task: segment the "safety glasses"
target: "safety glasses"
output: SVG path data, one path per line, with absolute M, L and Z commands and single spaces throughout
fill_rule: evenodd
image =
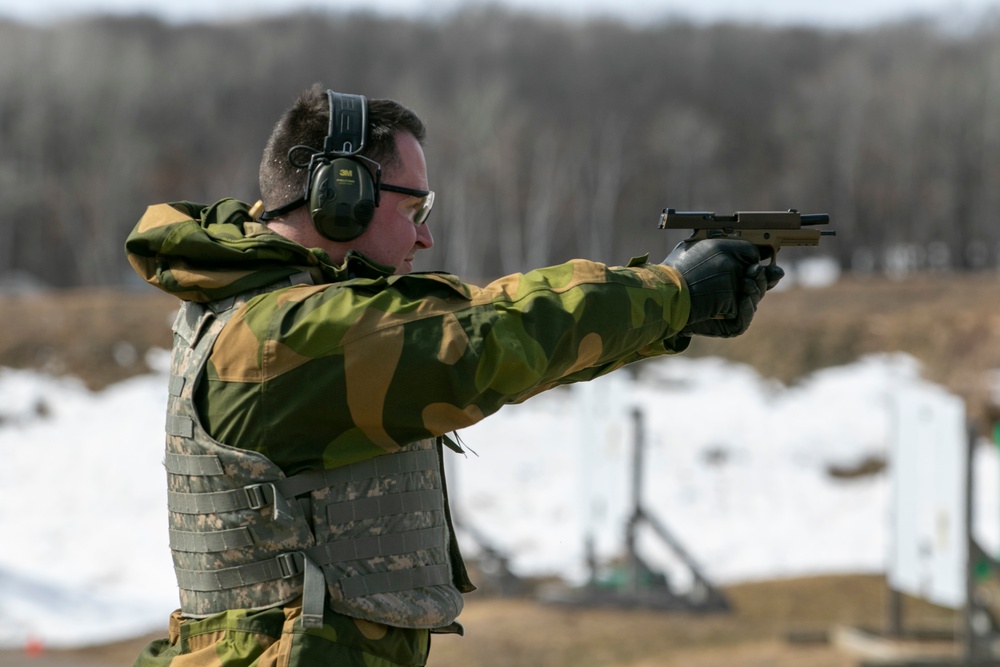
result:
M 434 203 L 435 195 L 433 191 L 416 189 L 382 183 L 379 183 L 379 189 L 408 195 L 415 201 L 405 200 L 400 205 L 401 211 L 416 225 L 423 225 L 429 216 Z

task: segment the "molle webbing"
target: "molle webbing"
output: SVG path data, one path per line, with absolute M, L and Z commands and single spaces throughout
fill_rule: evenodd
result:
M 223 466 L 218 456 L 214 455 L 183 455 L 168 452 L 165 457 L 165 467 L 169 473 L 193 476 L 207 476 L 224 474 Z
M 297 551 L 280 554 L 271 559 L 215 570 L 191 570 L 175 568 L 179 586 L 185 590 L 206 592 L 226 590 L 305 574 L 305 598 L 320 599 L 318 610 L 304 603 L 303 616 L 313 618 L 322 614 L 322 594 L 326 584 L 339 584 L 345 599 L 451 583 L 450 567 L 447 563 L 326 580 L 316 567 L 349 561 L 405 554 L 439 547 L 449 539 L 447 525 L 441 524 L 429 528 L 331 541 Z M 435 468 L 439 464 L 436 450 L 410 450 L 374 458 L 345 467 L 311 472 L 229 490 L 199 493 L 168 492 L 169 511 L 185 514 L 212 514 L 275 507 L 274 520 L 291 515 L 295 497 L 342 484 L 376 479 L 385 480 Z M 439 488 L 391 493 L 326 504 L 324 510 L 331 525 L 408 513 L 444 510 L 444 497 Z M 252 527 L 243 526 L 229 529 L 208 531 L 170 530 L 170 545 L 176 552 L 213 553 L 249 546 L 255 543 Z M 221 476 L 226 472 L 219 456 L 169 453 L 164 461 L 169 474 L 199 477 Z
M 375 479 L 383 479 L 434 468 L 438 464 L 435 450 L 402 451 L 394 455 L 377 457 L 346 467 L 311 472 L 225 491 L 201 493 L 168 492 L 168 510 L 184 514 L 209 514 L 250 509 L 258 509 L 275 504 L 279 514 L 285 514 L 288 510 L 283 511 L 292 498 L 339 484 Z M 377 496 L 328 505 L 328 518 L 331 523 L 341 523 L 388 514 L 399 514 L 415 511 L 440 510 L 445 506 L 442 494 L 434 490 L 428 490 Z M 168 453 L 165 462 L 167 473 L 192 476 L 225 475 L 221 460 L 215 455 L 188 455 Z
M 253 544 L 255 540 L 249 527 L 244 526 L 236 528 L 211 532 L 182 531 L 170 528 L 169 535 L 170 548 L 177 551 L 192 553 L 216 553 L 249 546 Z
M 305 572 L 303 557 L 320 566 L 343 561 L 383 555 L 389 556 L 407 553 L 413 550 L 433 548 L 446 538 L 440 527 L 384 536 L 380 538 L 366 538 L 333 545 L 327 544 L 297 552 L 284 553 L 272 559 L 224 569 L 199 571 L 176 569 L 178 583 L 183 589 L 204 592 L 231 589 L 272 580 L 290 578 Z M 344 578 L 338 581 L 346 598 L 445 584 L 451 580 L 448 564 L 434 565 Z
M 287 524 L 292 520 L 293 510 L 285 497 L 276 488 L 276 483 L 259 483 L 232 490 L 198 493 L 192 493 L 168 491 L 168 510 L 182 514 L 198 515 L 203 514 L 215 514 L 245 510 L 258 510 L 270 506 L 274 507 L 274 518 L 277 522 Z
M 364 498 L 348 503 L 337 503 L 327 506 L 327 519 L 330 524 L 339 524 L 372 519 L 382 516 L 401 514 L 408 511 L 442 511 L 444 507 L 444 497 L 438 490 L 424 490 Z
M 224 569 L 199 571 L 175 569 L 179 586 L 184 589 L 204 592 L 231 589 L 277 579 L 290 578 L 302 572 L 303 568 L 295 562 L 297 556 L 301 557 L 301 552 L 282 554 L 272 559 Z

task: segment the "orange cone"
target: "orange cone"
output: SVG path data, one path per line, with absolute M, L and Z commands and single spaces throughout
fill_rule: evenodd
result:
M 36 657 L 40 655 L 44 652 L 44 644 L 41 638 L 33 636 L 29 636 L 26 640 L 24 647 L 25 654 L 31 657 Z

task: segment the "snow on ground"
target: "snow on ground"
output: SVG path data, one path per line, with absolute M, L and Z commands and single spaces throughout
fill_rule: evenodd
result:
M 573 583 L 585 578 L 584 541 L 590 535 L 600 558 L 608 560 L 622 553 L 625 521 L 630 510 L 632 455 L 639 412 L 645 441 L 642 505 L 682 543 L 712 581 L 719 584 L 809 574 L 883 571 L 888 544 L 888 475 L 882 474 L 850 480 L 832 479 L 829 466 L 851 467 L 869 457 L 888 457 L 894 393 L 923 383 L 918 364 L 907 356 L 887 355 L 821 371 L 790 388 L 762 377 L 748 367 L 718 360 L 679 357 L 642 364 L 637 375 L 622 371 L 592 383 L 554 390 L 501 412 L 460 434 L 473 453 L 449 457 L 450 489 L 460 518 L 512 556 L 512 568 L 521 575 L 561 573 Z M 162 629 L 177 601 L 167 542 L 162 436 L 166 399 L 165 352 L 154 359 L 157 372 L 93 393 L 76 381 L 0 368 L 0 554 L 0 646 L 21 646 L 32 637 L 50 646 L 72 646 L 113 640 Z M 977 448 L 977 530 L 982 541 L 995 550 L 1000 519 L 996 449 Z M 670 569 L 671 555 L 648 531 L 640 534 L 640 548 L 653 564 Z

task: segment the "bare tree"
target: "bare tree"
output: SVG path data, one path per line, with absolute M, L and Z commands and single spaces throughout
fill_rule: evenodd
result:
M 299 14 L 231 24 L 170 25 L 148 18 L 92 18 L 36 27 L 0 21 L 0 272 L 27 271 L 54 285 L 115 284 L 130 275 L 121 250 L 122 240 L 148 203 L 184 199 L 209 203 L 227 195 L 253 201 L 260 149 L 274 121 L 298 92 L 317 80 L 332 88 L 400 99 L 415 107 L 431 128 L 428 156 L 437 194 L 435 266 L 485 279 L 582 254 L 609 262 L 659 246 L 654 217 L 664 205 L 716 209 L 789 206 L 832 214 L 838 237 L 815 252 L 831 254 L 845 268 L 986 268 L 1000 260 L 1000 189 L 1000 24 L 988 21 L 961 35 L 923 21 L 846 32 L 729 24 L 699 25 L 671 22 L 637 28 L 607 20 L 572 22 L 477 6 L 433 21 L 394 19 L 361 13 Z

